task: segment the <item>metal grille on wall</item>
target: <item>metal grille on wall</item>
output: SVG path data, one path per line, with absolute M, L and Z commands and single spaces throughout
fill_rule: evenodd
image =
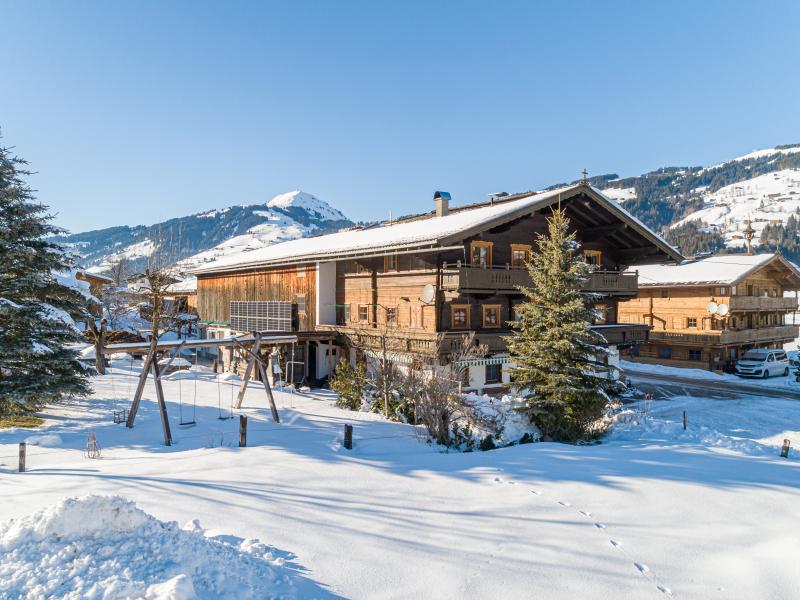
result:
M 248 332 L 255 331 L 274 331 L 287 332 L 292 330 L 292 303 L 288 301 L 230 301 L 230 323 L 233 330 Z

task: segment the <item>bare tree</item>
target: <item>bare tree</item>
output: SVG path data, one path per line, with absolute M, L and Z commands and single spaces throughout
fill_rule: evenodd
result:
M 471 359 L 485 356 L 486 348 L 475 344 L 474 334 L 464 334 L 456 349 L 446 355 L 446 364 L 442 366 L 434 366 L 429 378 L 424 381 L 416 405 L 419 421 L 424 424 L 430 436 L 441 445 L 448 446 L 452 444 L 453 423 L 456 416 L 462 416 L 469 421 L 479 418 L 472 414 L 463 398 L 462 385 L 468 369 L 467 362 Z M 439 347 L 450 341 L 443 335 L 439 336 Z

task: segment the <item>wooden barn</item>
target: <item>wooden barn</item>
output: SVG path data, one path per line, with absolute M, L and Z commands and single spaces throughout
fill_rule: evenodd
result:
M 614 348 L 646 343 L 649 326 L 641 322 L 627 323 L 618 321 L 618 301 L 637 296 L 638 278 L 631 265 L 683 259 L 677 251 L 611 199 L 584 183 L 546 192 L 509 195 L 478 204 L 451 208 L 449 194 L 437 192 L 431 212 L 369 227 L 291 241 L 220 260 L 196 270 L 198 315 L 210 334 L 222 336 L 252 328 L 298 332 L 302 350 L 303 374 L 308 379 L 324 379 L 340 357 L 355 358 L 353 339 L 367 356 L 383 345 L 390 345 L 392 359 L 405 365 L 443 362 L 467 332 L 473 335 L 487 354 L 469 366 L 471 388 L 488 391 L 508 383 L 508 375 L 501 366 L 508 361 L 504 339 L 509 333 L 516 305 L 523 300 L 517 286 L 530 283 L 525 263 L 530 256 L 538 233 L 546 231 L 546 218 L 558 203 L 565 209 L 593 271 L 584 289 L 595 294 L 593 302 L 599 314 L 595 325 Z

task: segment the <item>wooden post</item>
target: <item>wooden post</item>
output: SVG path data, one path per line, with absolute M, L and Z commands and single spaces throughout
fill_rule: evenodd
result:
M 22 441 L 19 445 L 19 464 L 18 471 L 21 473 L 25 472 L 26 468 L 26 443 Z
M 332 339 L 329 339 L 327 346 L 327 354 L 328 354 L 327 358 L 328 372 L 328 381 L 330 381 L 333 374 L 334 367 L 333 356 L 333 352 Z
M 267 378 L 264 366 L 263 361 L 257 360 L 257 365 L 262 382 L 267 393 L 274 422 L 279 423 L 280 419 L 269 382 Z
M 147 377 L 148 371 L 155 360 L 157 340 L 152 338 L 149 352 L 143 364 L 137 387 L 128 416 L 126 424 L 127 428 L 132 428 L 140 403 Z
M 686 430 L 687 428 L 687 411 L 684 410 L 683 413 L 683 429 Z
M 784 458 L 788 458 L 789 456 L 790 444 L 790 440 L 789 439 L 785 439 L 784 438 L 783 443 L 781 450 L 780 456 Z
M 150 362 L 154 381 L 157 398 L 158 400 L 164 436 L 164 442 L 166 446 L 172 446 L 172 439 L 165 400 L 160 378 L 160 373 L 157 359 Z
M 352 448 L 353 426 L 349 424 L 344 424 L 344 448 L 349 450 L 353 449 Z
M 239 447 L 246 447 L 247 431 L 247 416 L 243 415 L 239 415 Z
M 212 363 L 213 372 L 216 374 L 218 373 L 218 357 L 214 357 Z
M 240 409 L 242 404 L 249 380 L 250 380 L 255 366 L 256 358 L 259 354 L 260 344 L 260 334 L 254 333 L 255 339 L 252 350 L 252 355 L 248 361 L 237 398 L 233 408 Z

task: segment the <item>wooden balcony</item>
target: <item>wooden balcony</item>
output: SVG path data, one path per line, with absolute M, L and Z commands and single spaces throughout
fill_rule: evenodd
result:
M 767 311 L 771 310 L 788 311 L 796 311 L 798 308 L 798 302 L 797 298 L 787 297 L 767 297 L 745 296 L 731 296 L 729 300 L 730 302 L 730 309 L 733 311 Z
M 649 325 L 639 324 L 618 323 L 620 324 L 600 325 L 590 327 L 605 338 L 609 345 L 625 346 L 645 344 L 648 340 L 648 336 L 650 328 Z
M 794 325 L 784 325 L 782 326 L 766 327 L 754 329 L 711 331 L 687 332 L 659 331 L 651 331 L 649 336 L 651 341 L 663 341 L 672 342 L 678 345 L 684 344 L 691 345 L 715 345 L 769 343 L 784 343 L 797 337 L 800 333 L 800 326 Z
M 516 267 L 482 267 L 459 265 L 445 266 L 442 272 L 442 289 L 448 291 L 458 291 L 464 293 L 517 293 L 520 286 L 530 286 L 531 282 L 527 269 Z M 589 273 L 587 280 L 582 287 L 582 291 L 624 296 L 635 296 L 638 292 L 638 274 L 627 272 L 598 270 Z

